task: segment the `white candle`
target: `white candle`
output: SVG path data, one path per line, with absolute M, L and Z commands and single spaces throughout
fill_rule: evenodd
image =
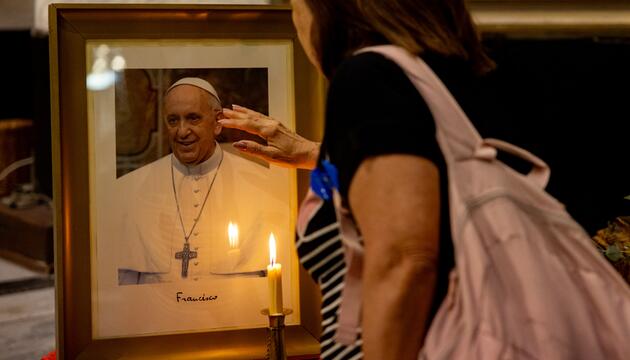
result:
M 279 314 L 283 313 L 282 289 L 281 272 L 281 265 L 276 262 L 276 241 L 273 232 L 269 238 L 270 263 L 267 268 L 267 272 L 270 296 L 270 314 Z

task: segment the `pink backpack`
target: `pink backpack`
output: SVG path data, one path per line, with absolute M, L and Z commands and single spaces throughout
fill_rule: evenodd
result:
M 544 191 L 549 178 L 549 169 L 544 162 L 527 151 L 498 140 L 482 139 L 445 86 L 422 60 L 399 47 L 388 45 L 360 50 L 380 53 L 396 63 L 403 69 L 429 106 L 436 123 L 437 139 L 447 164 L 449 180 L 450 219 L 456 266 L 450 275 L 449 291 L 430 327 L 419 359 L 608 359 L 630 359 L 630 290 L 623 280 L 595 249 L 587 234 L 568 214 L 562 205 Z M 337 342 L 348 345 L 354 343 L 360 323 L 362 253 L 357 229 L 336 193 L 334 197 L 344 243 L 347 270 L 336 336 Z M 527 175 L 519 174 L 496 159 L 498 149 L 530 161 L 534 169 Z

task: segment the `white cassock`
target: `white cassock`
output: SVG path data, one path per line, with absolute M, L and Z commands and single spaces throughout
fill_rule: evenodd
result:
M 268 168 L 223 150 L 217 144 L 214 154 L 205 162 L 195 166 L 185 166 L 171 154 L 121 177 L 117 182 L 120 190 L 119 197 L 122 204 L 118 270 L 126 274 L 135 274 L 139 283 L 167 282 L 216 276 L 220 274 L 256 271 L 265 269 L 268 259 L 267 241 L 270 229 L 269 224 L 282 224 L 282 211 L 272 211 L 283 205 L 269 191 Z M 186 278 L 182 276 L 183 261 L 181 253 L 189 235 L 189 248 L 196 253 L 196 257 L 189 260 Z M 230 247 L 228 236 L 228 222 L 236 223 L 240 229 L 238 248 Z

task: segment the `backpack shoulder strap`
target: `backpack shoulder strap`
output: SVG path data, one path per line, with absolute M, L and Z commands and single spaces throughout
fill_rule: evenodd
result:
M 337 218 L 340 224 L 340 229 L 344 250 L 344 258 L 346 266 L 346 273 L 344 277 L 344 286 L 339 310 L 338 321 L 338 327 L 335 333 L 335 341 L 341 344 L 348 345 L 352 345 L 357 339 L 360 332 L 361 314 L 363 255 L 363 248 L 361 244 L 361 238 L 356 226 L 347 209 L 343 207 L 340 193 L 335 189 L 333 195 L 333 200 L 337 214 Z

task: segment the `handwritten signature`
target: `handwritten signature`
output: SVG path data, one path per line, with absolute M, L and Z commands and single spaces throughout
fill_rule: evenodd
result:
M 205 293 L 200 296 L 186 296 L 180 291 L 179 290 L 176 294 L 176 300 L 178 303 L 183 302 L 204 302 L 213 301 L 217 300 L 218 296 L 216 295 L 212 295 L 208 296 L 207 297 Z

